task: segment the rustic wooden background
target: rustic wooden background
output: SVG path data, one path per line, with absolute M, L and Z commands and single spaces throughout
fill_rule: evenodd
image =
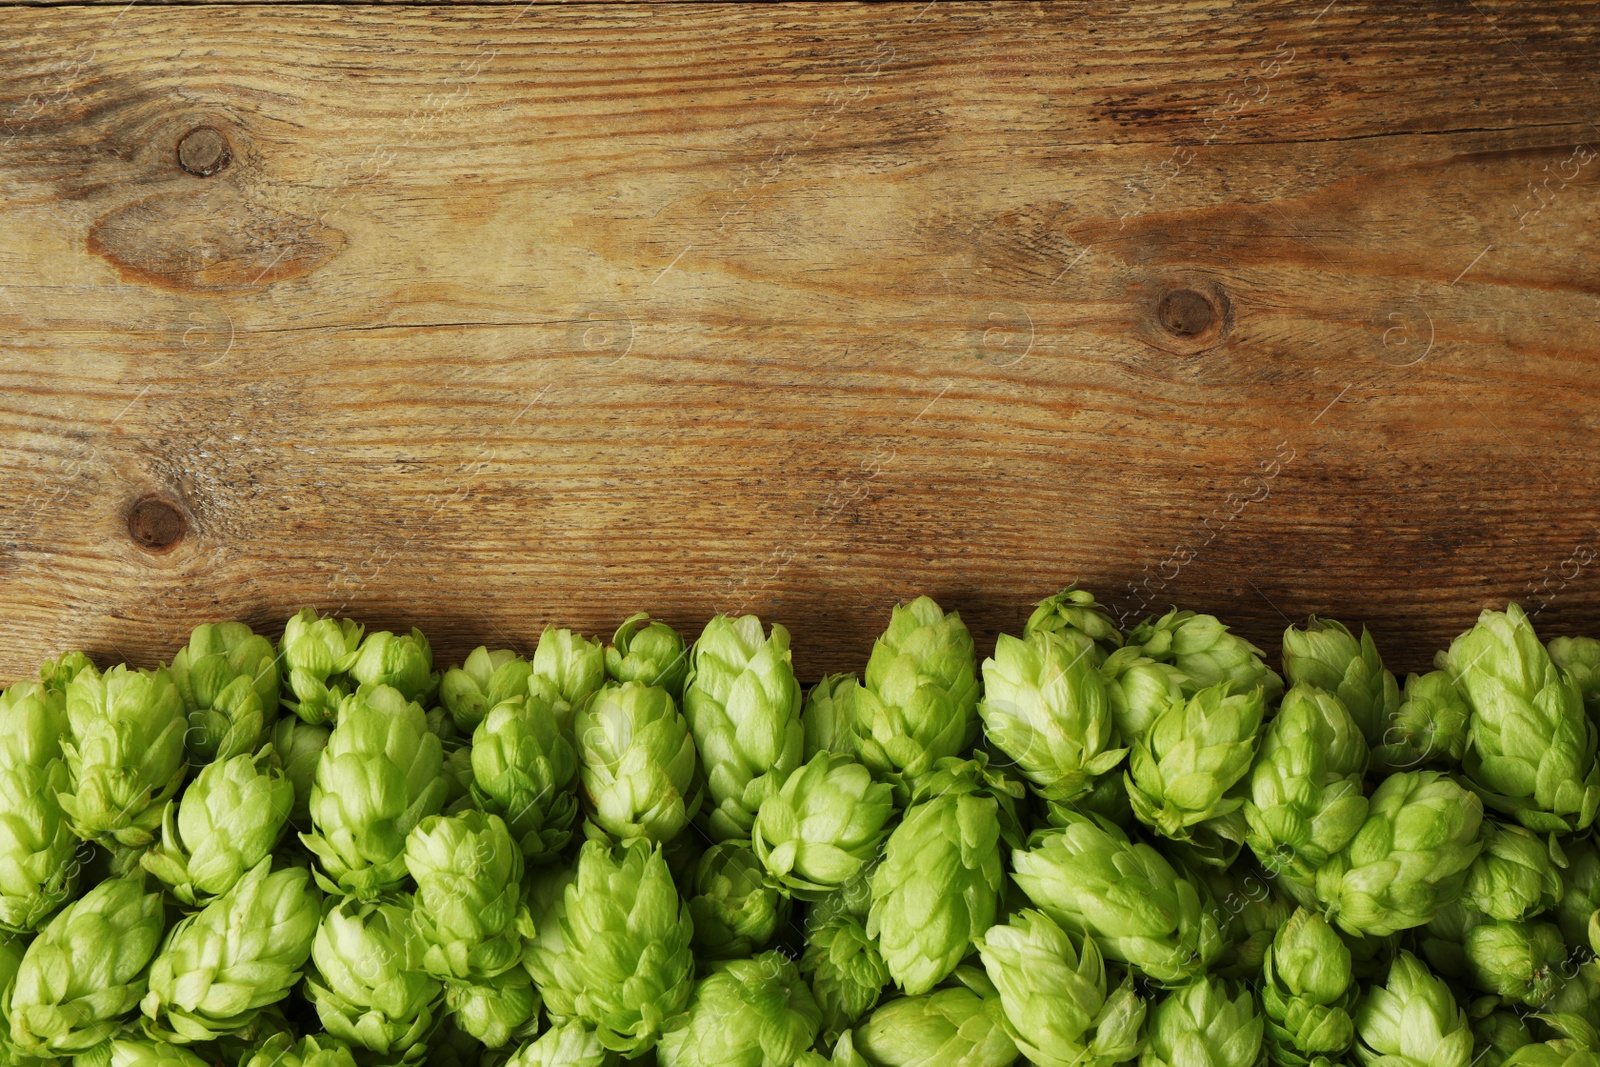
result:
M 1285 622 L 1313 611 L 1372 625 L 1393 666 L 1417 669 L 1482 607 L 1521 599 L 1548 633 L 1600 630 L 1600 340 L 1599 5 L 1573 2 L 919 3 L 875 5 L 0 5 L 0 678 L 15 678 L 70 645 L 144 664 L 170 656 L 195 621 L 236 615 L 269 629 L 305 603 L 385 626 L 419 622 L 448 661 L 481 642 L 527 648 L 550 620 L 601 633 L 643 607 L 692 632 L 715 610 L 751 610 L 791 626 L 802 677 L 861 664 L 892 603 L 924 591 L 964 613 L 985 648 L 1041 597 L 1076 577 L 1131 620 L 1173 602 L 1216 612 L 1273 648 Z

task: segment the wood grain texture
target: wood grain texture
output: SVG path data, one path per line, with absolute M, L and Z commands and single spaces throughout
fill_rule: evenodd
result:
M 547 621 L 603 633 L 641 607 L 693 632 L 716 610 L 751 610 L 791 626 L 802 677 L 861 665 L 893 602 L 925 591 L 969 619 L 984 649 L 1036 599 L 1080 578 L 1131 620 L 1174 601 L 1222 615 L 1264 646 L 1309 611 L 1370 624 L 1394 667 L 1418 668 L 1483 606 L 1522 599 L 1548 634 L 1600 629 L 1600 344 L 1600 105 L 1594 3 L 1305 3 L 468 7 L 252 6 L 13 8 L 0 47 L 0 677 L 15 678 L 70 645 L 144 664 L 168 657 L 198 620 L 236 615 L 269 629 L 304 603 L 390 627 L 418 622 L 448 660 L 482 642 L 528 649 Z M 222 131 L 227 165 L 212 143 L 176 146 L 198 126 Z

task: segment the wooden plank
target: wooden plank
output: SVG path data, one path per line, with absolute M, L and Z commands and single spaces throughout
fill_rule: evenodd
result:
M 1549 633 L 1598 629 L 1600 280 L 1594 4 L 1340 2 L 1303 4 L 970 5 L 462 8 L 280 6 L 14 9 L 0 50 L 0 676 L 17 677 L 65 646 L 145 663 L 169 656 L 197 620 L 236 615 L 268 628 L 304 603 L 429 632 L 446 660 L 481 642 L 527 648 L 551 620 L 599 633 L 640 607 L 693 631 L 715 610 L 753 610 L 791 626 L 802 676 L 860 666 L 892 602 L 924 591 L 963 613 L 986 646 L 1037 598 L 1078 577 L 1131 619 L 1173 601 L 1217 612 L 1269 647 L 1286 621 L 1312 611 L 1371 624 L 1394 666 L 1418 668 L 1483 606 L 1521 598 Z

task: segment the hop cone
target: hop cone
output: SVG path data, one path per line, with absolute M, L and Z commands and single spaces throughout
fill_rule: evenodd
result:
M 705 851 L 696 865 L 690 894 L 685 895 L 693 925 L 693 944 L 697 957 L 703 960 L 745 958 L 769 945 L 789 916 L 789 900 L 764 882 L 764 868 L 748 847 L 736 842 L 720 842 Z
M 1090 592 L 1076 588 L 1076 584 L 1039 602 L 1025 624 L 1024 639 L 1039 633 L 1058 633 L 1064 636 L 1081 635 L 1093 643 L 1092 665 L 1098 668 L 1105 658 L 1123 646 L 1123 634 Z
M 537 1030 L 541 999 L 526 971 L 519 966 L 490 978 L 445 982 L 445 1006 L 460 1033 L 467 1036 L 460 1039 L 464 1045 L 468 1037 L 478 1046 L 501 1050 L 515 1039 L 529 1036 Z M 476 1060 L 466 1059 L 462 1062 L 470 1067 Z M 437 1046 L 430 1044 L 430 1051 Z
M 183 700 L 188 719 L 186 742 L 191 755 L 198 763 L 253 752 L 260 746 L 270 722 L 276 718 L 279 701 L 279 677 L 276 651 L 270 641 L 256 634 L 243 622 L 214 623 L 196 626 L 187 645 L 178 651 L 171 664 L 171 674 Z
M 62 696 L 36 683 L 16 683 L 0 694 L 0 930 L 28 934 L 37 928 L 75 892 L 77 867 L 71 861 L 78 842 L 66 818 L 58 795 L 68 789 L 69 775 L 59 742 L 66 726 Z
M 1276 717 L 1266 727 L 1258 759 L 1249 778 L 1250 792 L 1243 809 L 1249 829 L 1245 840 L 1267 871 L 1309 888 L 1319 868 L 1351 842 L 1367 816 L 1368 802 L 1362 791 L 1362 778 L 1369 752 L 1363 736 L 1341 701 L 1331 693 L 1296 683 L 1286 694 Z
M 279 1034 L 270 1038 L 255 1051 L 240 1061 L 240 1067 L 356 1067 L 356 1062 L 348 1047 L 324 1035 L 308 1036 L 296 1042 L 290 1034 Z
M 120 1038 L 107 1043 L 102 1054 L 98 1049 L 96 1063 L 103 1062 L 106 1067 L 208 1067 L 205 1061 L 187 1049 L 159 1042 Z M 81 1055 L 74 1058 L 74 1067 L 85 1057 Z
M 1452 767 L 1460 762 L 1466 748 L 1471 710 L 1447 671 L 1433 671 L 1423 675 L 1408 674 L 1402 701 L 1372 755 L 1377 766 L 1395 770 L 1414 769 L 1425 764 Z
M 1013 852 L 1014 879 L 1035 905 L 1065 929 L 1081 936 L 1092 936 L 1107 957 L 1134 966 L 1161 984 L 1181 985 L 1201 975 L 1224 948 L 1220 929 L 1203 888 L 1191 876 L 1180 873 L 1149 845 L 1132 843 L 1114 824 L 1063 809 L 1060 828 L 1036 831 L 1028 849 Z
M 867 768 L 847 757 L 820 752 L 786 780 L 781 789 L 763 801 L 752 829 L 753 849 L 768 873 L 788 892 L 805 898 L 835 889 L 856 877 L 878 854 L 894 812 L 892 790 L 887 784 L 874 782 Z
M 1476 797 L 1436 771 L 1400 772 L 1385 779 L 1371 797 L 1368 817 L 1350 844 L 1317 872 L 1316 893 L 1330 915 L 1347 933 L 1381 936 L 1427 923 L 1438 909 L 1459 898 L 1466 871 L 1480 850 L 1481 804 Z
M 1435 976 L 1410 952 L 1401 952 L 1391 967 L 1385 985 L 1370 987 L 1354 1014 L 1357 1038 L 1355 1050 L 1363 1067 L 1467 1067 L 1472 1057 L 1473 1041 L 1465 1013 L 1458 1006 L 1447 985 Z
M 505 1063 L 503 1067 L 614 1067 L 618 1060 L 617 1054 L 604 1047 L 593 1030 L 576 1021 L 568 1021 L 552 1025 L 535 1040 L 524 1045 Z
M 310 796 L 321 754 L 326 745 L 331 732 L 327 726 L 308 724 L 296 717 L 285 717 L 277 722 L 271 733 L 273 751 L 283 770 L 283 775 L 293 789 L 293 802 L 289 816 L 290 822 L 300 829 L 310 829 Z
M 711 806 L 707 820 L 713 840 L 749 839 L 753 820 L 764 799 L 776 792 L 786 778 L 801 762 L 804 735 L 800 723 L 801 691 L 792 668 L 788 631 L 776 624 L 765 637 L 760 620 L 751 614 L 734 619 L 720 614 L 708 623 L 690 654 L 690 669 L 684 691 L 684 708 L 701 760 Z
M 978 708 L 989 741 L 1013 760 L 1022 773 L 1049 799 L 1072 800 L 1088 792 L 1097 776 L 1107 773 L 1120 763 L 1127 750 L 1113 747 L 1115 732 L 1105 682 L 1093 663 L 1094 642 L 1075 629 L 1036 632 L 1021 641 L 1006 634 L 998 637 L 994 657 L 983 662 L 984 697 Z
M 1471 1013 L 1470 1024 L 1474 1037 L 1474 1049 L 1472 1061 L 1478 1067 L 1502 1067 L 1517 1051 L 1534 1044 L 1532 1035 L 1522 1017 L 1511 1010 L 1496 1009 L 1481 1013 Z
M 686 1010 L 662 1037 L 657 1051 L 661 1067 L 722 1067 L 726 1065 L 791 1065 L 816 1039 L 822 1013 L 792 962 L 780 953 L 768 952 L 752 959 L 734 960 L 697 983 Z
M 635 681 L 664 688 L 678 701 L 682 701 L 684 685 L 689 671 L 689 654 L 682 636 L 670 626 L 659 621 L 652 621 L 647 613 L 641 612 L 627 618 L 614 634 L 611 645 L 605 651 L 606 672 L 612 680 L 620 682 Z
M 1290 684 L 1311 686 L 1339 697 L 1372 748 L 1388 744 L 1387 732 L 1400 707 L 1398 686 L 1392 673 L 1385 669 L 1370 633 L 1364 627 L 1359 641 L 1343 623 L 1311 617 L 1305 629 L 1288 626 L 1283 637 L 1283 670 Z
M 1277 1067 L 1301 1067 L 1314 1062 L 1326 1064 L 1338 1061 L 1353 1041 L 1354 1027 L 1350 1012 L 1359 991 L 1353 979 L 1351 953 L 1338 934 L 1317 913 L 1299 908 L 1278 932 L 1263 961 L 1264 980 L 1261 991 L 1268 1059 Z
M 622 841 L 643 838 L 660 844 L 675 838 L 700 808 L 702 796 L 696 777 L 696 745 L 667 690 L 632 682 L 606 685 L 585 702 L 574 720 L 582 786 L 593 821 L 605 832 Z
M 1169 705 L 1183 701 L 1189 680 L 1183 671 L 1170 663 L 1162 662 L 1145 655 L 1139 646 L 1128 646 L 1110 655 L 1099 669 L 1106 684 L 1107 698 L 1116 730 L 1122 741 L 1131 744 L 1144 736 L 1156 719 Z
M 532 929 L 522 898 L 523 858 L 504 823 L 498 816 L 469 809 L 456 816 L 430 816 L 413 828 L 406 839 L 404 865 L 417 886 L 413 899 L 413 920 L 421 940 L 420 968 L 440 980 L 488 979 L 508 971 L 520 962 L 522 937 Z
M 428 706 L 438 692 L 440 677 L 433 669 L 431 645 L 419 629 L 413 628 L 407 636 L 384 631 L 370 633 L 363 640 L 348 670 L 351 677 L 357 684 L 371 687 L 388 686 L 398 691 L 407 700 Z
M 384 1062 L 414 1063 L 426 1053 L 425 1041 L 433 1024 L 441 993 L 441 985 L 421 968 L 423 947 L 412 925 L 410 897 L 395 895 L 377 903 L 348 898 L 328 912 L 315 933 L 311 953 L 314 969 L 305 982 L 306 991 L 325 1030 L 335 1038 L 385 1057 Z M 348 714 L 348 707 L 341 710 L 341 720 Z
M 1005 1067 L 1017 1058 L 1018 1050 L 1005 1028 L 1005 1016 L 1000 997 L 982 974 L 965 967 L 958 975 L 963 985 L 896 999 L 880 1006 L 854 1034 L 855 1048 L 872 1067 Z
M 1482 825 L 1482 850 L 1467 871 L 1463 898 L 1475 909 L 1497 919 L 1514 920 L 1526 918 L 1553 907 L 1562 895 L 1562 879 L 1558 868 L 1552 860 L 1550 845 L 1526 829 L 1485 819 Z
M 270 861 L 263 860 L 223 895 L 197 913 L 174 926 L 150 970 L 149 989 L 141 1004 L 151 1036 L 181 1044 L 205 1041 L 246 1026 L 263 1009 L 285 998 L 300 978 L 321 918 L 322 898 L 303 867 L 270 872 Z
M 309 806 L 316 833 L 299 835 L 302 842 L 317 856 L 321 869 L 317 879 L 325 890 L 369 899 L 401 885 L 406 875 L 404 852 L 407 833 L 424 818 L 439 811 L 446 789 L 440 740 L 428 729 L 423 709 L 389 686 L 361 687 L 341 704 L 337 723 L 320 757 Z
M 1592 718 L 1600 718 L 1600 640 L 1588 637 L 1558 637 L 1549 642 L 1547 648 L 1552 660 L 1578 689 Z
M 1127 775 L 1128 794 L 1136 817 L 1168 838 L 1181 841 L 1193 839 L 1193 826 L 1237 812 L 1244 800 L 1226 794 L 1247 773 L 1255 753 L 1265 708 L 1261 689 L 1228 696 L 1228 686 L 1219 684 L 1201 690 L 1183 702 L 1169 705 L 1132 747 Z
M 1560 927 L 1564 940 L 1570 945 L 1581 945 L 1586 939 L 1590 917 L 1600 910 L 1600 848 L 1592 836 L 1569 840 L 1564 847 L 1566 863 L 1559 871 L 1563 887 L 1551 917 Z
M 89 667 L 78 673 L 66 687 L 66 712 L 71 740 L 61 742 L 70 774 L 71 793 L 60 793 L 60 802 L 74 832 L 83 839 L 138 848 L 151 843 L 166 801 L 177 792 L 186 769 L 184 742 L 185 721 L 181 697 L 168 670 L 134 671 L 120 665 L 100 674 Z
M 536 933 L 532 949 L 525 949 L 528 971 L 540 986 L 553 1016 L 573 1015 L 594 1026 L 602 1045 L 630 1056 L 654 1047 L 665 1025 L 687 1002 L 693 985 L 692 926 L 687 907 L 679 899 L 661 851 L 639 840 L 614 854 L 602 841 L 592 840 L 583 844 L 574 877 L 561 888 L 560 902 L 533 910 Z
M 1540 1009 L 1553 997 L 1564 980 L 1563 969 L 1568 957 L 1567 949 L 1557 928 L 1549 923 L 1491 920 L 1477 925 L 1467 932 L 1463 947 L 1467 969 L 1474 985 L 1487 992 Z
M 283 705 L 308 724 L 320 725 L 334 717 L 344 698 L 357 687 L 348 673 L 361 649 L 363 627 L 349 619 L 321 618 L 308 606 L 289 619 L 279 643 L 281 677 L 285 690 L 281 697 Z
M 163 932 L 163 909 L 159 894 L 145 893 L 139 881 L 131 879 L 106 879 L 60 911 L 26 948 L 13 983 L 9 987 L 7 1012 L 13 1045 L 25 1056 L 48 1057 L 87 1050 L 113 1035 L 123 1017 L 136 1009 L 146 990 L 145 972 Z
M 848 899 L 858 893 L 848 887 L 814 904 L 806 918 L 806 947 L 798 967 L 807 978 L 823 1015 L 823 1036 L 831 1042 L 873 1009 L 891 978 L 874 938 L 868 936 L 865 927 L 867 909 Z
M 1004 868 L 1000 842 L 1018 843 L 1012 800 L 1022 790 L 987 771 L 981 761 L 942 760 L 922 782 L 903 821 L 889 835 L 883 860 L 871 876 L 872 902 L 865 931 L 878 940 L 880 953 L 895 981 L 910 995 L 925 993 L 950 974 L 966 955 L 972 938 L 981 934 L 995 921 Z
M 889 627 L 877 640 L 867 666 L 863 687 L 854 695 L 857 756 L 876 774 L 904 779 L 897 792 L 908 795 L 915 779 L 929 772 L 938 759 L 964 754 L 975 740 L 978 724 L 975 713 L 979 692 L 976 658 L 971 635 L 957 613 L 946 614 L 931 598 L 922 597 L 894 609 Z
M 1273 890 L 1283 882 L 1254 864 L 1242 862 L 1225 869 L 1209 865 L 1196 865 L 1191 871 L 1210 893 L 1213 913 L 1221 924 L 1224 948 L 1211 965 L 1211 973 L 1216 976 L 1254 982 L 1261 974 L 1266 954 L 1279 930 L 1296 909 L 1293 900 Z
M 809 760 L 819 753 L 855 754 L 856 746 L 856 700 L 861 686 L 855 674 L 837 674 L 823 677 L 808 693 L 801 715 L 804 758 Z
M 1194 1064 L 1209 1067 L 1251 1067 L 1259 1061 L 1263 1038 L 1263 1020 L 1257 1015 L 1251 993 L 1246 989 L 1235 992 L 1228 984 L 1202 977 L 1168 994 L 1151 1012 L 1145 1049 L 1139 1060 L 1140 1067 L 1187 1067 Z
M 1539 833 L 1580 831 L 1592 823 L 1600 797 L 1600 767 L 1596 763 L 1596 727 L 1585 713 L 1580 692 L 1552 661 L 1520 607 L 1513 602 L 1504 613 L 1484 610 L 1475 627 L 1457 638 L 1437 660 L 1463 690 L 1473 711 L 1464 768 L 1488 803 Z
M 471 794 L 479 808 L 503 817 L 527 860 L 545 862 L 567 844 L 578 812 L 577 794 L 578 762 L 576 749 L 562 731 L 548 696 L 530 694 L 495 705 L 474 732 L 469 757 L 472 776 Z
M 1022 1054 L 1039 1067 L 1109 1067 L 1135 1058 L 1147 1009 L 1128 981 L 1108 994 L 1104 962 L 1092 938 L 1081 937 L 1078 944 L 1043 912 L 1025 908 L 1005 924 L 993 926 L 975 941 L 985 968 L 1001 999 L 1007 1031 Z
M 1228 628 L 1213 616 L 1175 610 L 1142 623 L 1128 634 L 1126 647 L 1139 649 L 1142 656 L 1175 666 L 1182 674 L 1180 684 L 1185 696 L 1191 696 L 1203 689 L 1224 684 L 1229 694 L 1244 694 L 1260 687 L 1267 701 L 1276 700 L 1283 690 L 1283 680 L 1264 664 L 1261 651 L 1249 642 L 1228 632 Z
M 241 754 L 207 764 L 184 791 L 181 801 L 167 803 L 161 844 L 138 858 L 145 869 L 165 883 L 182 903 L 200 907 L 226 893 L 272 852 L 281 837 L 293 804 L 293 786 L 273 765 L 267 748 L 257 755 Z
M 565 727 L 570 726 L 574 710 L 606 682 L 604 645 L 597 639 L 589 640 L 569 630 L 547 627 L 542 633 L 531 662 L 532 674 L 529 683 L 530 692 L 543 694 L 549 700 L 557 721 Z
M 439 698 L 458 730 L 465 734 L 474 732 L 490 711 L 503 702 L 518 700 L 526 696 L 533 665 L 510 650 L 491 651 L 482 645 L 470 653 L 461 667 L 448 669 L 441 680 Z

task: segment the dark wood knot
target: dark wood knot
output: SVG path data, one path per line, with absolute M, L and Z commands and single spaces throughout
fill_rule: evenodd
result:
M 223 170 L 231 160 L 231 151 L 226 136 L 215 127 L 203 125 L 192 129 L 182 136 L 177 144 L 176 153 L 179 166 L 188 173 L 201 177 L 209 177 Z
M 187 519 L 181 507 L 171 500 L 161 495 L 151 494 L 137 500 L 128 511 L 126 520 L 129 536 L 138 547 L 148 552 L 158 554 L 170 551 L 182 541 L 186 533 Z
M 1151 345 L 1161 350 L 1178 355 L 1194 355 L 1219 346 L 1230 332 L 1232 317 L 1231 302 L 1221 286 L 1214 279 L 1194 274 L 1188 276 L 1170 277 L 1155 287 L 1154 299 L 1139 324 L 1139 334 Z
M 1198 336 L 1213 328 L 1218 319 L 1217 310 L 1205 296 L 1191 289 L 1178 289 L 1166 293 L 1159 299 L 1158 314 L 1162 327 L 1178 337 L 1189 338 Z

